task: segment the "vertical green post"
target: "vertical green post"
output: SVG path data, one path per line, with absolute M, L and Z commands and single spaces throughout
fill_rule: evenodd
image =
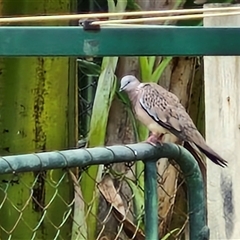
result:
M 145 185 L 144 189 L 145 207 L 145 236 L 147 240 L 158 240 L 158 209 L 157 188 L 157 174 L 156 161 L 149 161 L 145 163 L 145 169 L 144 174 L 145 172 L 144 179 Z
M 66 57 L 40 57 L 0 58 L 0 155 L 9 155 L 47 151 L 69 148 L 69 143 L 76 144 L 75 133 L 75 125 L 70 123 L 74 123 L 74 95 L 67 89 L 73 88 L 75 79 L 74 69 L 75 62 Z M 69 204 L 73 198 L 73 190 L 66 172 L 61 170 L 54 170 L 41 172 L 0 175 L 0 239 L 46 239 L 68 239 L 71 231 L 71 221 L 67 217 L 63 220 L 63 216 L 67 216 L 73 209 Z M 2 16 L 6 15 L 10 16 L 54 14 L 70 13 L 73 0 L 40 0 L 36 1 L 30 0 L 1 0 L 0 5 L 0 12 Z M 57 25 L 69 25 L 65 22 L 51 22 L 46 24 Z M 34 23 L 25 23 L 25 25 L 34 25 Z M 37 24 L 46 25 L 42 22 Z M 29 43 L 32 37 L 29 36 Z

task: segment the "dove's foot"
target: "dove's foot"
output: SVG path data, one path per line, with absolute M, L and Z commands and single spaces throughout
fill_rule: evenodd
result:
M 161 136 L 157 136 L 153 134 L 144 142 L 146 142 L 154 146 L 155 146 L 159 143 L 161 146 L 163 144 L 162 139 L 164 135 L 164 134 L 159 135 Z
M 144 142 L 146 142 L 154 146 L 156 146 L 158 142 L 158 137 L 154 135 L 152 135 Z

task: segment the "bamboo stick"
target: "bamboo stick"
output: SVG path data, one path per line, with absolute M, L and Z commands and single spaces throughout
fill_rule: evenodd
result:
M 176 20 L 181 20 L 196 19 L 200 19 L 206 17 L 213 17 L 226 16 L 239 15 L 240 13 L 240 11 L 235 11 L 231 12 L 222 13 L 204 14 L 198 14 L 186 15 L 174 16 L 156 17 L 143 18 L 131 19 L 112 20 L 100 21 L 95 21 L 90 24 L 94 25 L 117 24 L 135 23 L 139 23 L 151 21 L 151 22 L 156 21 Z
M 155 25 L 151 24 L 153 25 L 139 24 L 135 24 L 119 23 L 111 23 L 107 24 L 102 24 L 102 27 L 105 28 L 155 28 L 153 29 L 160 28 L 173 27 L 175 26 L 167 25 Z
M 141 15 L 141 16 L 154 15 L 158 15 L 179 14 L 200 13 L 208 12 L 229 11 L 240 11 L 240 7 L 223 7 L 219 8 L 210 8 L 188 9 L 172 10 L 150 11 L 129 12 L 113 13 L 104 13 L 82 14 L 62 15 L 42 16 L 38 16 L 16 17 L 8 17 L 0 18 L 0 23 L 8 23 L 19 22 L 40 21 L 65 20 L 74 20 L 88 18 L 102 18 L 109 17 L 130 16 L 136 16 Z

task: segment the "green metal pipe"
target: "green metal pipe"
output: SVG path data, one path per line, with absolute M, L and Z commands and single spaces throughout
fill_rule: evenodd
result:
M 37 171 L 69 167 L 85 167 L 91 165 L 105 164 L 123 162 L 129 162 L 139 160 L 139 159 L 148 160 L 156 159 L 162 157 L 178 158 L 181 151 L 186 151 L 183 149 L 171 144 L 164 144 L 163 147 L 153 147 L 146 143 L 139 143 L 137 144 L 123 145 L 107 147 L 101 147 L 74 149 L 61 151 L 45 152 L 33 154 L 28 154 L 0 157 L 0 174 L 7 173 L 18 172 Z
M 210 234 L 209 229 L 206 224 L 207 221 L 206 216 L 207 212 L 206 207 L 206 201 L 204 185 L 202 175 L 200 171 L 199 167 L 196 161 L 190 161 L 189 155 L 192 155 L 187 151 L 180 151 L 179 157 L 174 159 L 178 164 L 183 172 L 188 191 L 187 190 L 188 196 L 188 213 L 189 217 L 190 237 L 191 240 L 208 240 Z
M 149 214 L 156 214 L 153 212 L 157 212 L 155 195 L 156 187 L 156 173 L 156 169 L 155 162 L 151 161 L 153 160 L 165 157 L 173 159 L 178 163 L 184 175 L 188 190 L 188 204 L 190 231 L 190 240 L 205 240 L 209 239 L 209 230 L 206 224 L 206 207 L 204 186 L 201 173 L 197 163 L 191 154 L 187 150 L 180 146 L 169 143 L 165 143 L 161 146 L 154 147 L 146 143 L 139 143 L 122 146 L 100 147 L 84 149 L 79 149 L 31 154 L 8 156 L 0 158 L 0 174 L 33 171 L 70 167 L 83 167 L 91 165 L 104 164 L 123 162 L 130 162 L 142 159 L 146 164 L 146 172 L 145 183 L 147 184 L 146 189 L 150 188 L 153 193 L 152 195 L 146 195 L 146 205 L 147 211 L 151 210 Z M 146 229 L 154 231 L 156 237 L 156 229 L 152 229 L 150 224 L 156 225 L 157 217 L 156 215 L 151 218 L 148 214 L 146 217 Z
M 159 239 L 158 234 L 158 207 L 157 186 L 157 174 L 156 161 L 149 161 L 145 163 L 144 176 L 144 180 L 145 186 L 144 190 L 145 210 L 145 239 L 157 240 Z
M 240 32 L 238 27 L 194 27 L 152 26 L 133 28 L 127 27 L 115 28 L 111 27 L 103 28 L 99 31 L 86 31 L 80 27 L 22 27 L 9 27 L 1 26 L 0 31 L 0 55 L 3 56 L 93 56 L 154 56 L 158 55 L 173 56 L 180 56 L 213 55 L 228 56 L 235 55 L 240 55 L 239 41 L 240 37 Z M 138 44 L 128 44 L 131 42 Z M 146 47 L 146 41 L 148 44 Z

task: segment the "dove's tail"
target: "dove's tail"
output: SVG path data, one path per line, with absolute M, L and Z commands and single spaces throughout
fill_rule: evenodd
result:
M 206 180 L 206 162 L 204 158 L 203 159 L 203 154 L 201 152 L 194 143 L 186 141 L 184 143 L 184 147 L 191 153 L 198 163 L 200 169 L 204 180 Z
M 221 157 L 208 146 L 206 144 L 202 145 L 201 143 L 201 146 L 195 143 L 197 147 L 198 147 L 200 151 L 204 153 L 211 161 L 218 165 L 222 167 L 226 167 L 227 165 L 227 161 L 225 160 Z

